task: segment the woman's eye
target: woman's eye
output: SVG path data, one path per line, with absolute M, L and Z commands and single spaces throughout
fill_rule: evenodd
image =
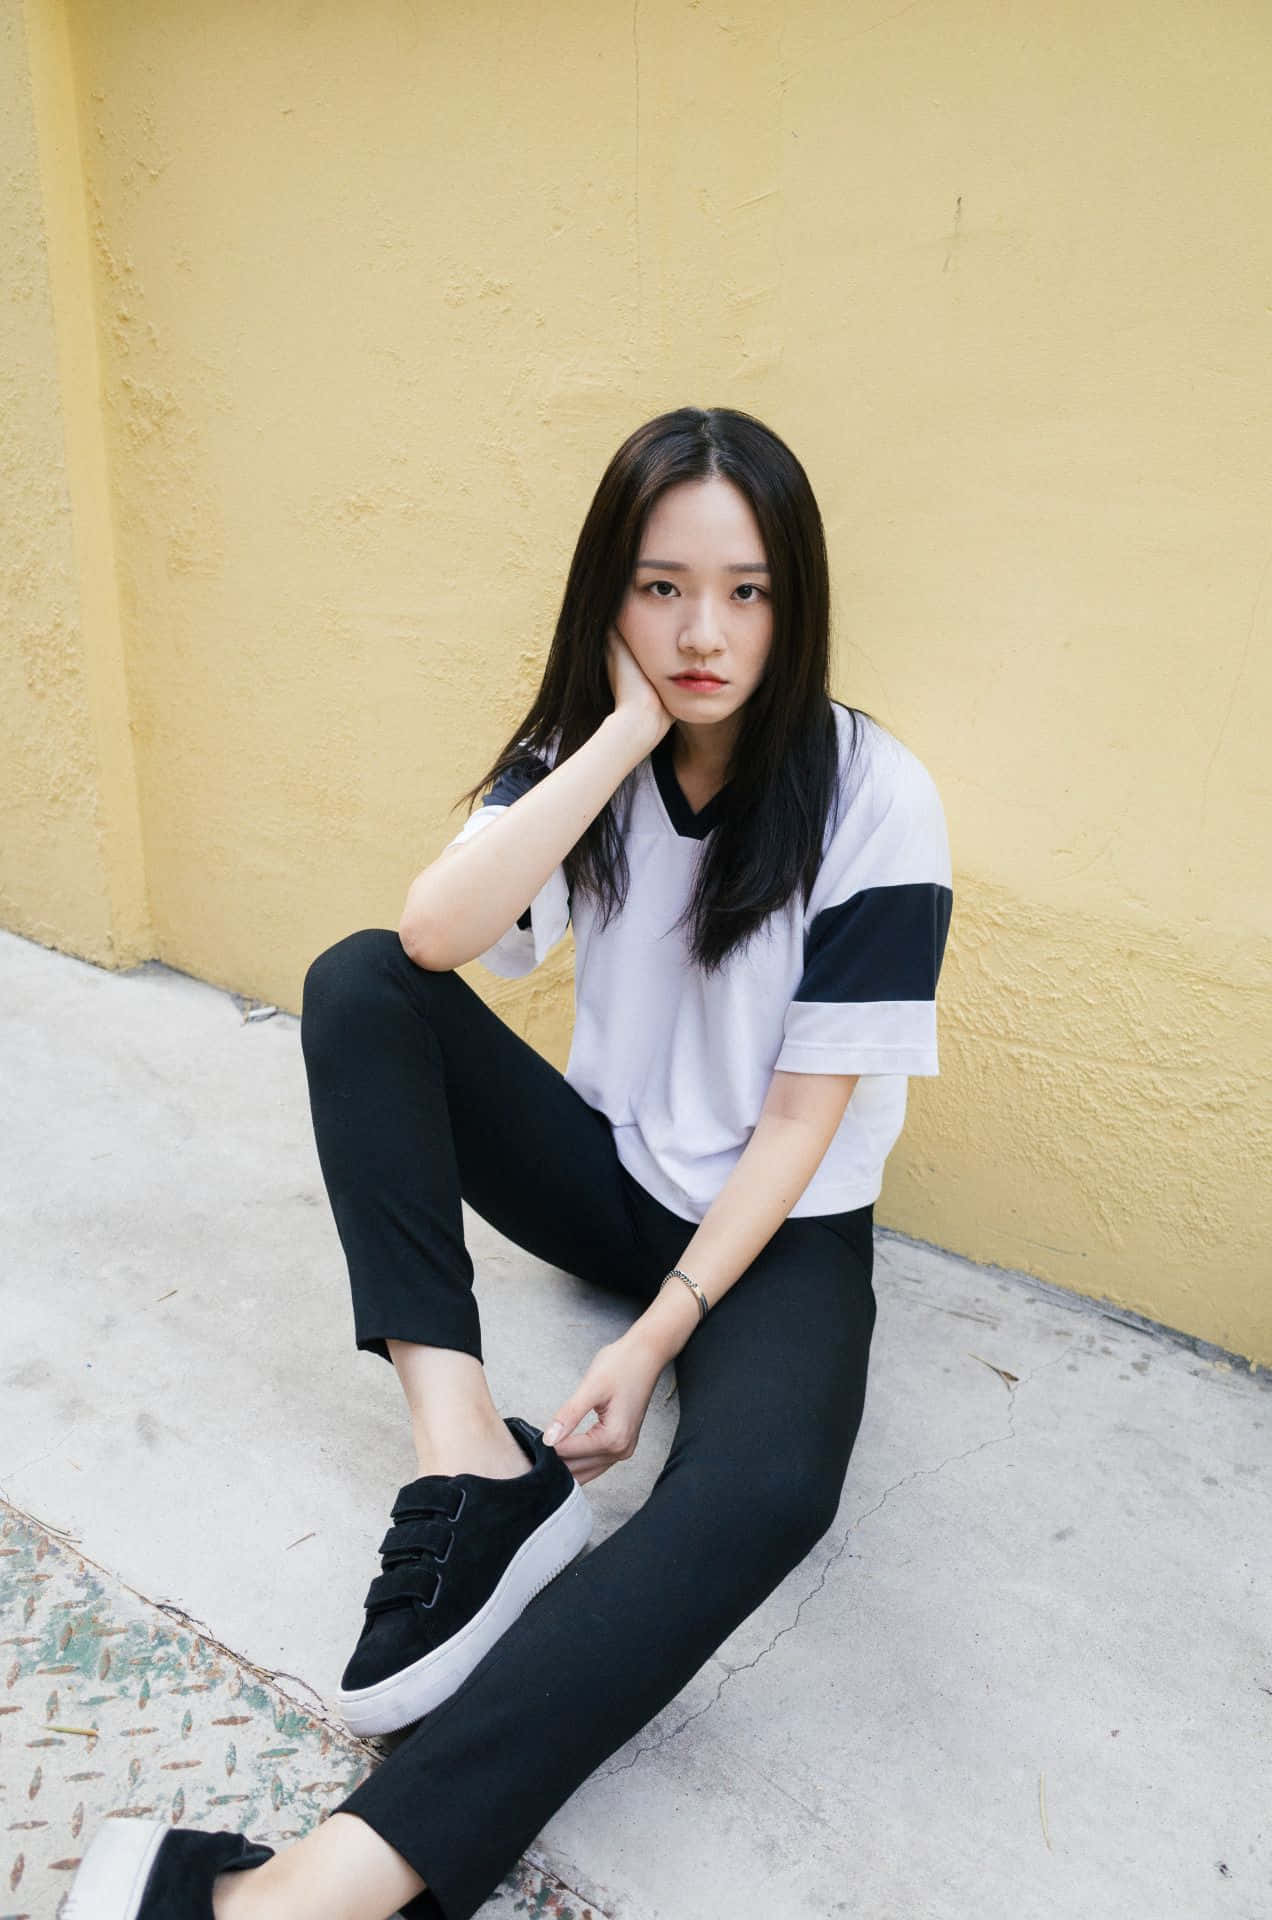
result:
M 653 597 L 666 598 L 677 591 L 673 583 L 663 580 L 648 583 L 645 590 Z M 765 590 L 753 583 L 741 583 L 735 591 L 739 593 L 745 592 L 750 596 L 744 604 L 753 604 L 756 599 L 765 597 Z M 663 594 L 656 590 L 662 587 L 667 587 L 670 594 Z

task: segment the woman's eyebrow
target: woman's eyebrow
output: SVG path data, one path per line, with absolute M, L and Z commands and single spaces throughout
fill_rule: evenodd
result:
M 638 567 L 653 567 L 665 571 L 687 571 L 692 570 L 684 563 L 653 559 L 641 559 L 636 563 Z M 770 569 L 766 563 L 731 563 L 724 567 L 723 571 L 742 572 L 756 572 L 769 573 Z

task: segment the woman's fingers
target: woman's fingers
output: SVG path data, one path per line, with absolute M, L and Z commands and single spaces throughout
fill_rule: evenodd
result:
M 567 1437 L 557 1444 L 555 1451 L 572 1466 L 587 1458 L 611 1462 L 624 1457 L 630 1448 L 630 1438 L 621 1432 L 608 1430 L 603 1420 L 598 1420 L 581 1432 Z
M 579 1466 L 571 1465 L 571 1471 L 576 1481 L 580 1484 L 584 1484 L 597 1477 L 608 1468 L 611 1462 L 603 1462 L 590 1466 Z
M 611 625 L 607 640 L 607 667 L 616 710 L 628 706 L 642 715 L 649 714 L 660 723 L 660 733 L 665 734 L 674 723 L 674 717 L 663 703 L 656 688 L 640 666 L 628 644 L 615 626 Z
M 583 1449 L 576 1453 L 568 1454 L 558 1451 L 559 1455 L 572 1470 L 586 1465 L 611 1464 L 626 1456 L 621 1451 L 604 1447 L 592 1447 Z
M 576 1477 L 591 1477 L 596 1473 L 604 1471 L 626 1457 L 626 1453 L 610 1450 L 592 1450 L 572 1456 L 563 1456 L 565 1463 Z

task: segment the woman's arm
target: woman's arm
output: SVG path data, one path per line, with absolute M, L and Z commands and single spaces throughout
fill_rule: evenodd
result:
M 749 1267 L 804 1191 L 820 1163 L 841 1120 L 859 1076 L 775 1071 L 759 1121 L 736 1164 L 676 1263 L 700 1285 L 711 1308 Z M 622 1337 L 647 1344 L 662 1366 L 681 1350 L 700 1321 L 696 1297 L 679 1279 L 666 1285 Z
M 775 1232 L 811 1179 L 842 1117 L 858 1076 L 775 1071 L 760 1119 L 734 1169 L 677 1262 L 703 1287 L 710 1308 L 743 1273 Z M 697 1300 L 680 1281 L 672 1281 L 618 1339 L 601 1348 L 575 1392 L 559 1406 L 543 1435 L 583 1483 L 633 1454 L 653 1389 L 664 1366 L 681 1350 L 700 1321 Z M 577 1434 L 574 1430 L 593 1408 L 599 1415 L 594 1425 Z
M 515 923 L 626 778 L 658 744 L 650 726 L 631 710 L 611 711 L 588 740 L 512 804 L 507 811 L 462 845 L 449 847 L 411 882 L 399 927 L 399 936 L 410 959 L 428 971 L 455 969 L 488 950 Z

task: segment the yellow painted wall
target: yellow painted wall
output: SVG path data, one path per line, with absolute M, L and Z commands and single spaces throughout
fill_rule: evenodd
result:
M 28 44 L 20 0 L 0 0 L 0 159 L 5 189 L 0 199 L 0 884 L 0 922 L 34 939 L 112 965 L 132 965 L 154 951 L 147 922 L 140 818 L 119 613 L 96 322 L 77 111 L 63 19 L 51 8 L 32 15 Z
M 11 929 L 111 966 L 146 956 L 296 1010 L 307 962 L 347 930 L 396 921 L 410 877 L 460 825 L 448 811 L 530 703 L 580 520 L 609 453 L 639 420 L 683 402 L 744 406 L 781 431 L 806 463 L 826 516 L 836 597 L 835 694 L 875 712 L 930 766 L 946 801 L 957 875 L 937 1081 L 917 1081 L 876 1217 L 913 1235 L 1099 1296 L 1272 1365 L 1272 1043 L 1267 749 L 1272 623 L 1272 312 L 1266 248 L 1272 225 L 1272 17 L 1262 0 L 1089 0 L 1084 4 L 653 0 L 455 6 L 400 0 L 230 8 L 136 0 L 0 0 L 0 157 L 5 165 L 3 363 L 5 645 L 0 665 L 3 920 Z M 570 946 L 521 985 L 468 975 L 559 1066 L 569 1050 Z

